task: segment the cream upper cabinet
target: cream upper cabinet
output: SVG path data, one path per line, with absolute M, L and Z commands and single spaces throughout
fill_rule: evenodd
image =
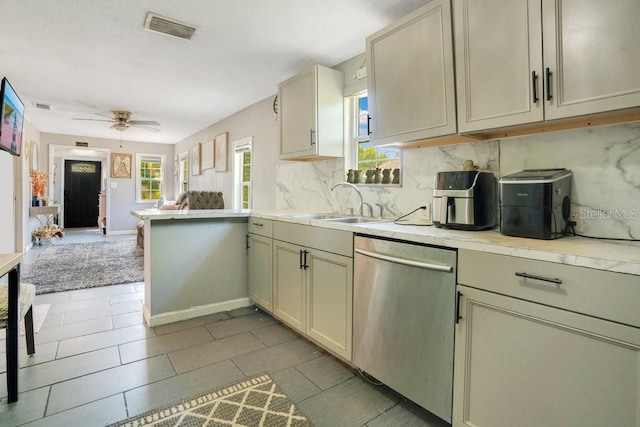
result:
M 603 1 L 598 0 L 543 0 L 543 24 L 545 73 L 548 67 L 550 74 L 550 99 L 545 98 L 545 114 L 547 119 L 551 119 L 640 106 L 640 0 L 628 0 Z
M 305 159 L 331 157 L 340 157 L 344 155 L 343 78 L 342 72 L 318 65 L 292 77 L 279 84 L 278 95 L 280 126 L 280 159 Z
M 542 95 L 542 47 L 541 0 L 454 0 L 454 15 L 458 125 L 460 133 L 540 121 L 544 119 Z
M 458 311 L 455 335 L 453 426 L 592 426 L 615 425 L 640 427 L 640 414 L 638 403 L 640 392 L 640 315 L 638 309 L 640 291 L 638 276 L 460 249 L 458 255 Z
M 408 142 L 456 133 L 455 91 L 450 0 L 434 0 L 388 27 L 368 37 L 366 41 L 368 72 L 368 89 L 371 139 L 373 145 Z
M 454 19 L 458 124 L 460 132 L 470 132 L 640 106 L 640 34 L 636 24 L 640 18 L 640 2 L 633 0 L 606 2 L 595 0 L 454 0 Z

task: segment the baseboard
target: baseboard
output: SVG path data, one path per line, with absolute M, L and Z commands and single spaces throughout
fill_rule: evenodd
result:
M 149 326 L 153 327 L 175 322 L 203 316 L 231 310 L 239 308 L 248 307 L 252 305 L 252 301 L 247 297 L 243 298 L 205 305 L 194 307 L 184 310 L 164 313 L 151 316 L 146 305 L 143 311 L 144 319 Z

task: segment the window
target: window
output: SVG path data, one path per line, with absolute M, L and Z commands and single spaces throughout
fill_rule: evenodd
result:
M 252 150 L 252 137 L 248 137 L 234 143 L 234 209 L 247 209 L 251 208 L 251 172 Z
M 164 184 L 165 174 L 164 170 L 166 159 L 165 155 L 144 154 L 136 153 L 136 202 L 155 202 L 163 196 L 165 191 L 165 182 Z
M 188 191 L 189 177 L 189 151 L 180 154 L 179 159 L 178 179 L 180 192 Z
M 368 101 L 367 94 L 365 93 L 348 99 L 347 106 L 345 110 L 348 116 L 345 121 L 349 130 L 349 134 L 347 140 L 350 146 L 347 151 L 351 153 L 352 160 L 348 162 L 351 168 L 360 171 L 362 178 L 360 183 L 364 183 L 367 176 L 367 171 L 372 171 L 378 168 L 392 170 L 401 168 L 401 149 L 390 147 L 372 147 L 369 140 L 369 128 Z

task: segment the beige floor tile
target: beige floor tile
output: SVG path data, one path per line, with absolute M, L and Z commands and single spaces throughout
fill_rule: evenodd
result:
M 329 355 L 325 355 L 318 358 L 296 365 L 296 369 L 316 385 L 323 390 L 328 389 L 351 378 L 355 375 L 353 371 L 344 364 L 333 357 Z
M 279 371 L 298 364 L 321 356 L 324 352 L 316 346 L 305 340 L 300 338 L 260 350 L 234 357 L 232 359 L 241 370 L 248 376 L 266 372 L 270 373 Z
M 267 346 L 271 346 L 298 338 L 300 335 L 295 332 L 291 329 L 281 324 L 278 324 L 254 330 L 251 333 Z
M 418 427 L 451 427 L 448 423 L 413 403 L 409 401 L 403 401 L 386 412 L 380 415 L 367 423 L 367 427 L 385 427 L 389 426 Z
M 133 292 L 135 293 L 120 294 L 109 297 L 109 304 L 115 304 L 132 301 L 144 301 L 144 292 Z
M 276 324 L 278 322 L 269 315 L 260 312 L 242 317 L 231 318 L 231 319 L 213 323 L 206 326 L 213 336 L 217 339 L 223 338 L 234 335 L 252 331 L 258 329 Z
M 45 410 L 49 393 L 49 387 L 43 387 L 33 390 L 19 393 L 18 397 L 18 401 L 11 404 L 6 404 L 6 397 L 0 404 L 0 425 L 8 427 L 21 425 L 42 418 Z
M 46 414 L 47 416 L 78 406 L 138 387 L 168 378 L 176 374 L 166 354 L 116 367 L 57 384 L 52 386 Z
M 120 285 L 104 286 L 100 287 L 70 291 L 69 302 L 87 301 L 99 297 L 108 297 L 116 295 L 127 294 L 136 292 L 135 286 L 132 284 L 122 284 Z
M 220 362 L 229 358 L 263 348 L 265 347 L 259 340 L 249 333 L 236 335 L 193 347 L 169 353 L 169 356 L 177 372 L 181 373 L 204 366 Z
M 64 317 L 63 324 L 70 324 L 89 320 L 134 312 L 142 312 L 142 302 L 137 300 L 113 304 L 109 304 L 102 306 L 95 307 L 84 310 L 78 310 L 66 313 Z
M 79 354 L 89 351 L 116 346 L 122 344 L 147 338 L 155 335 L 154 331 L 144 325 L 137 325 L 115 330 L 111 330 L 59 341 L 58 358 Z
M 38 343 L 44 343 L 64 340 L 78 337 L 87 336 L 109 330 L 113 327 L 111 318 L 107 317 L 85 321 L 69 325 L 63 325 L 41 329 L 38 333 Z
M 28 427 L 75 427 L 104 426 L 127 418 L 126 411 L 126 406 L 123 394 L 118 394 L 76 408 L 43 418 L 32 423 L 27 424 Z
M 120 365 L 119 354 L 116 347 L 112 347 L 106 349 L 48 362 L 32 366 L 21 368 L 19 374 L 19 391 L 26 391 L 46 386 L 96 372 L 114 367 Z M 6 396 L 6 374 L 0 375 L 0 397 Z
M 245 377 L 242 373 L 229 359 L 218 363 L 204 367 L 126 392 L 125 394 L 129 416 L 133 416 L 175 402 L 193 395 L 222 387 L 233 383 Z
M 351 379 L 301 402 L 297 405 L 316 427 L 355 426 L 361 426 L 397 404 L 397 397 L 381 387 L 374 386 L 357 377 Z
M 38 343 L 36 334 L 36 353 L 33 355 L 28 355 L 26 351 L 26 345 L 22 339 L 20 340 L 19 361 L 19 366 L 22 367 L 30 366 L 55 360 L 57 350 L 58 342 L 45 343 L 43 344 Z M 3 350 L 0 354 L 0 373 L 6 371 L 6 360 L 5 343 L 1 341 L 0 346 Z
M 321 392 L 322 390 L 293 367 L 269 374 L 275 383 L 279 385 L 287 396 L 294 402 L 298 402 L 304 400 Z
M 114 329 L 119 329 L 131 326 L 138 325 L 145 325 L 143 313 L 144 312 L 140 311 L 133 312 L 117 315 L 112 316 L 113 326 Z
M 47 312 L 47 313 L 41 326 L 41 329 L 44 329 L 57 326 L 62 326 L 64 317 L 64 313 L 53 313 Z
M 192 347 L 204 343 L 213 341 L 214 339 L 208 331 L 202 326 L 183 331 L 147 338 L 148 339 L 123 344 L 119 346 L 122 363 L 128 363 L 133 361 Z
M 158 335 L 162 335 L 179 331 L 216 322 L 230 318 L 228 312 L 221 312 L 213 314 L 199 317 L 187 320 L 154 327 L 154 329 Z

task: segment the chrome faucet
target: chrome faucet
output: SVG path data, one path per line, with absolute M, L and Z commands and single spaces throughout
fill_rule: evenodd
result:
M 345 186 L 354 189 L 359 197 L 360 201 L 359 211 L 361 216 L 365 216 L 364 213 L 365 204 L 368 208 L 369 216 L 373 217 L 373 210 L 370 204 L 364 202 L 362 194 L 358 188 L 358 187 L 351 183 L 345 182 L 340 182 L 335 184 L 330 188 L 332 192 L 336 187 L 341 186 Z

